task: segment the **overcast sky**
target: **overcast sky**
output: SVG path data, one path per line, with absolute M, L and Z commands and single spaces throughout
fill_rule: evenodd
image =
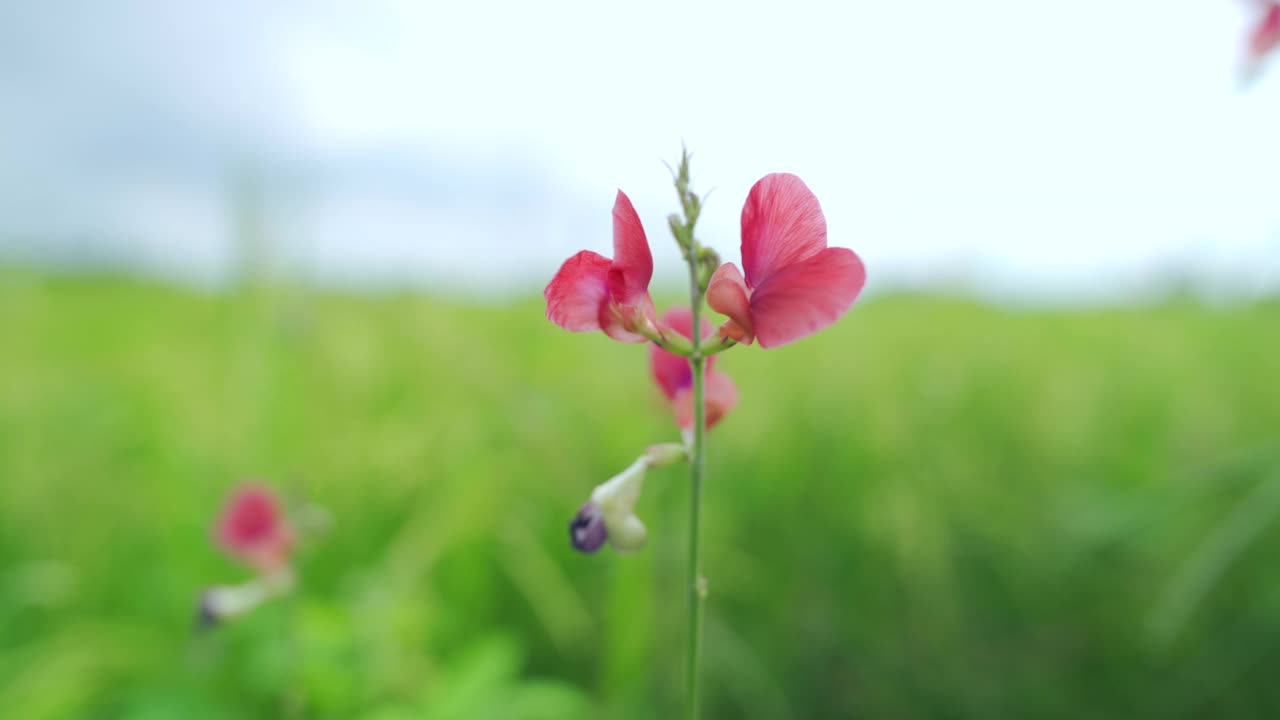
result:
M 245 186 L 254 187 L 274 249 L 302 272 L 343 280 L 442 283 L 475 287 L 537 287 L 576 248 L 608 251 L 612 194 L 620 186 L 638 206 L 663 270 L 677 260 L 662 220 L 675 206 L 663 160 L 676 157 L 682 139 L 695 150 L 695 184 L 711 193 L 701 235 L 736 260 L 738 215 L 749 185 L 768 171 L 792 171 L 806 180 L 826 208 L 831 242 L 859 251 L 868 265 L 871 287 L 965 279 L 1009 288 L 1091 295 L 1181 267 L 1247 284 L 1276 271 L 1280 256 L 1280 66 L 1243 91 L 1237 80 L 1247 4 L 1230 0 L 805 2 L 526 2 L 456 3 L 380 0 L 350 3 L 8 1 L 0 9 L 0 219 L 0 250 L 27 253 L 35 246 L 60 256 L 99 252 L 132 257 L 139 265 L 199 274 L 224 269 L 237 225 L 232 209 Z

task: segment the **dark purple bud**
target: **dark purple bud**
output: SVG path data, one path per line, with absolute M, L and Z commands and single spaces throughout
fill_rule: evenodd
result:
M 607 533 L 602 510 L 596 503 L 589 501 L 581 507 L 569 525 L 571 542 L 573 548 L 586 553 L 594 553 L 603 546 L 607 538 Z
M 219 624 L 221 619 L 213 606 L 212 599 L 212 592 L 207 591 L 201 593 L 195 619 L 195 625 L 198 630 L 208 630 L 214 628 Z

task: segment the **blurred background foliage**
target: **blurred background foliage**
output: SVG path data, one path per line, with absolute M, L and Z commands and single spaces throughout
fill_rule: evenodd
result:
M 683 693 L 685 474 L 680 467 L 651 472 L 640 508 L 653 539 L 642 554 L 580 556 L 569 549 L 566 523 L 591 488 L 676 431 L 649 380 L 643 348 L 563 332 L 543 320 L 541 302 L 481 303 L 395 292 L 346 294 L 287 283 L 250 283 L 229 292 L 203 292 L 103 275 L 54 275 L 8 270 L 0 281 L 0 631 L 0 709 L 20 718 L 346 718 L 641 719 L 674 717 Z M 706 648 L 708 718 L 1274 717 L 1280 710 L 1280 572 L 1273 561 L 1280 548 L 1280 303 L 1210 305 L 1179 297 L 1122 309 L 1012 310 L 950 296 L 897 294 L 866 299 L 831 330 L 778 350 L 735 349 L 720 361 L 742 391 L 741 405 L 711 434 L 705 553 L 711 591 Z M 210 544 L 210 527 L 228 489 L 245 477 L 274 483 L 299 513 L 327 512 L 331 521 L 300 552 L 300 591 L 210 633 L 193 632 L 194 602 L 202 587 L 248 577 Z

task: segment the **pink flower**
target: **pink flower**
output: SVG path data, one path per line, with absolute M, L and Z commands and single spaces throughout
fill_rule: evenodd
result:
M 1258 9 L 1258 18 L 1255 26 L 1251 29 L 1247 41 L 1245 64 L 1246 75 L 1251 76 L 1257 72 L 1265 58 L 1280 45 L 1280 3 L 1273 0 L 1257 0 L 1252 4 Z
M 693 388 L 692 369 L 688 359 L 666 351 L 656 345 L 650 345 L 650 364 L 653 378 L 671 405 L 678 425 L 682 430 L 694 427 Z M 725 374 L 712 370 L 716 356 L 709 356 L 707 362 L 704 395 L 706 406 L 706 427 L 712 427 L 737 404 L 738 397 L 737 388 Z M 665 313 L 662 319 L 664 326 L 688 338 L 692 339 L 692 312 L 687 308 L 673 308 Z M 703 336 L 711 331 L 710 323 L 703 319 Z
M 610 259 L 590 251 L 581 251 L 565 262 L 544 291 L 547 318 L 566 329 L 577 332 L 602 330 L 611 338 L 625 342 L 642 342 L 647 339 L 636 330 L 652 323 L 655 312 L 648 288 L 653 268 L 652 258 L 645 233 L 639 218 L 627 196 L 619 189 L 613 211 L 613 232 L 614 258 Z
M 741 252 L 745 277 L 732 262 L 720 266 L 712 277 L 706 294 L 709 306 L 730 318 L 720 329 L 720 334 L 748 344 L 756 337 L 764 348 L 779 346 L 821 330 L 841 317 L 853 303 L 865 283 L 865 269 L 859 257 L 849 249 L 827 247 L 826 222 L 817 198 L 796 175 L 778 173 L 765 176 L 750 191 L 741 215 Z
M 250 484 L 239 487 L 227 503 L 217 523 L 215 534 L 216 541 L 227 553 L 265 573 L 273 571 L 287 565 L 294 540 L 293 530 L 284 519 L 278 499 L 268 487 Z

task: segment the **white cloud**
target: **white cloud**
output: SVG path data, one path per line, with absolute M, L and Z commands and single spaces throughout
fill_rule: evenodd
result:
M 827 211 L 833 241 L 861 252 L 875 283 L 958 267 L 1013 285 L 1065 284 L 1087 290 L 1098 276 L 1164 270 L 1196 247 L 1208 267 L 1243 267 L 1274 252 L 1270 239 L 1280 220 L 1273 201 L 1280 167 L 1280 71 L 1243 94 L 1233 84 L 1245 17 L 1233 3 L 975 1 L 734 3 L 430 3 L 385 1 L 319 5 L 234 2 L 200 10 L 147 1 L 92 32 L 34 2 L 20 16 L 50 64 L 42 97 L 73 97 L 94 78 L 113 77 L 100 115 L 107 123 L 186 122 L 179 148 L 201 143 L 268 158 L 261 164 L 287 178 L 304 173 L 376 175 L 387 152 L 444 154 L 450 162 L 407 173 L 408 193 L 378 182 L 361 184 L 350 199 L 322 193 L 291 207 L 292 251 L 328 247 L 344 271 L 435 277 L 445 267 L 465 281 L 537 281 L 575 247 L 608 248 L 608 209 L 615 186 L 629 191 L 657 244 L 673 200 L 660 160 L 673 157 L 682 138 L 696 148 L 695 176 L 703 188 L 714 186 L 703 235 L 733 257 L 740 203 L 753 180 L 772 170 L 796 171 L 816 190 Z M 65 147 L 90 147 L 108 137 L 87 112 L 43 139 L 38 122 L 22 127 L 31 142 L 67 166 L 49 197 L 71 196 L 86 157 Z M 433 214 L 429 195 L 470 166 L 458 185 L 488 209 Z M 539 184 L 538 207 L 510 206 L 523 192 L 509 180 Z M 511 262 L 480 262 L 448 239 L 466 236 L 468 247 Z M 224 194 L 227 179 L 206 166 L 205 191 Z M 91 72 L 102 58 L 114 58 L 110 73 Z M 486 172 L 501 191 L 485 191 Z M 674 251 L 658 252 L 670 268 Z

